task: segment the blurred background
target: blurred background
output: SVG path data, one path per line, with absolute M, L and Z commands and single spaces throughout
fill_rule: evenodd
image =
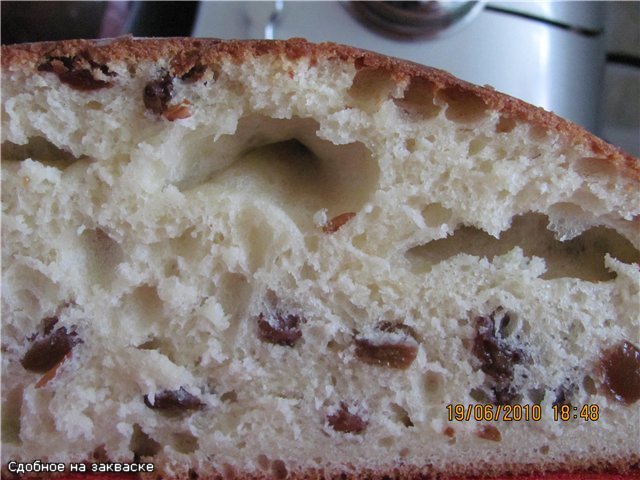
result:
M 76 38 L 105 38 L 128 34 L 136 36 L 188 36 L 226 38 L 279 38 L 304 37 L 312 41 L 333 41 L 368 49 L 444 69 L 470 82 L 486 85 L 552 111 L 581 125 L 633 155 L 640 156 L 640 2 L 548 1 L 527 2 L 457 1 L 329 2 L 297 1 L 223 2 L 119 1 L 27 2 L 1 1 L 1 35 L 3 44 Z

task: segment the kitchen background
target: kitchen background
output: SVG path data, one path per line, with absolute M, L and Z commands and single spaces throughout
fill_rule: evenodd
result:
M 640 156 L 640 2 L 494 2 L 490 1 L 306 2 L 293 1 L 231 2 L 141 2 L 123 1 L 23 2 L 1 1 L 1 35 L 3 44 L 75 38 L 106 38 L 130 33 L 136 36 L 186 36 L 229 38 L 286 38 L 298 36 L 314 41 L 332 41 L 349 44 L 445 69 L 473 83 L 485 84 L 555 112 L 580 124 L 633 155 Z

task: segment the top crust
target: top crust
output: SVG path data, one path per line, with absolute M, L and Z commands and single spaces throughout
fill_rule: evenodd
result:
M 290 59 L 306 57 L 313 63 L 319 60 L 338 60 L 355 64 L 359 68 L 371 68 L 389 71 L 397 82 L 411 78 L 420 78 L 428 81 L 436 91 L 447 88 L 453 88 L 476 95 L 490 108 L 509 118 L 521 120 L 546 130 L 552 130 L 562 134 L 574 144 L 591 150 L 593 154 L 613 164 L 620 173 L 640 182 L 640 160 L 609 144 L 580 127 L 550 112 L 494 90 L 490 86 L 480 87 L 459 79 L 445 71 L 365 50 L 332 43 L 314 44 L 300 38 L 285 40 L 232 40 L 185 38 L 151 39 L 138 39 L 130 37 L 121 37 L 116 39 L 98 40 L 75 40 L 2 46 L 2 68 L 36 70 L 39 65 L 50 57 L 81 55 L 99 63 L 122 62 L 133 64 L 144 61 L 170 60 L 173 72 L 179 75 L 187 72 L 195 65 L 214 65 L 222 58 L 231 58 L 240 63 L 247 57 L 271 54 L 284 56 Z

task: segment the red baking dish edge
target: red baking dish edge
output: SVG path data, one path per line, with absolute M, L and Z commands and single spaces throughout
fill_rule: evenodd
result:
M 483 477 L 462 478 L 458 477 L 450 480 L 625 480 L 640 479 L 640 470 L 635 470 L 626 474 L 614 473 L 560 473 L 540 475 L 531 475 L 512 477 L 514 476 L 506 476 L 489 478 Z M 85 479 L 89 476 L 93 480 L 130 480 L 137 477 L 137 474 L 75 474 L 59 477 L 59 480 L 78 480 Z

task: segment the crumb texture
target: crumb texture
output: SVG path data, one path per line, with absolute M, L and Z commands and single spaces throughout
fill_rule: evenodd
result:
M 217 61 L 178 63 L 175 57 L 151 60 L 57 55 L 43 56 L 34 66 L 2 65 L 2 460 L 81 461 L 97 457 L 118 461 L 151 460 L 168 475 L 189 478 L 190 472 L 232 478 L 239 473 L 282 479 L 313 471 L 378 471 L 490 473 L 516 472 L 535 464 L 541 470 L 630 466 L 639 461 L 640 399 L 640 251 L 638 181 L 615 153 L 592 147 L 562 131 L 508 113 L 470 87 L 397 72 L 330 55 L 291 55 L 254 51 L 249 55 L 215 55 Z M 524 421 L 450 420 L 447 405 L 540 405 L 541 419 Z M 554 405 L 584 406 L 598 405 L 598 419 L 554 420 Z

